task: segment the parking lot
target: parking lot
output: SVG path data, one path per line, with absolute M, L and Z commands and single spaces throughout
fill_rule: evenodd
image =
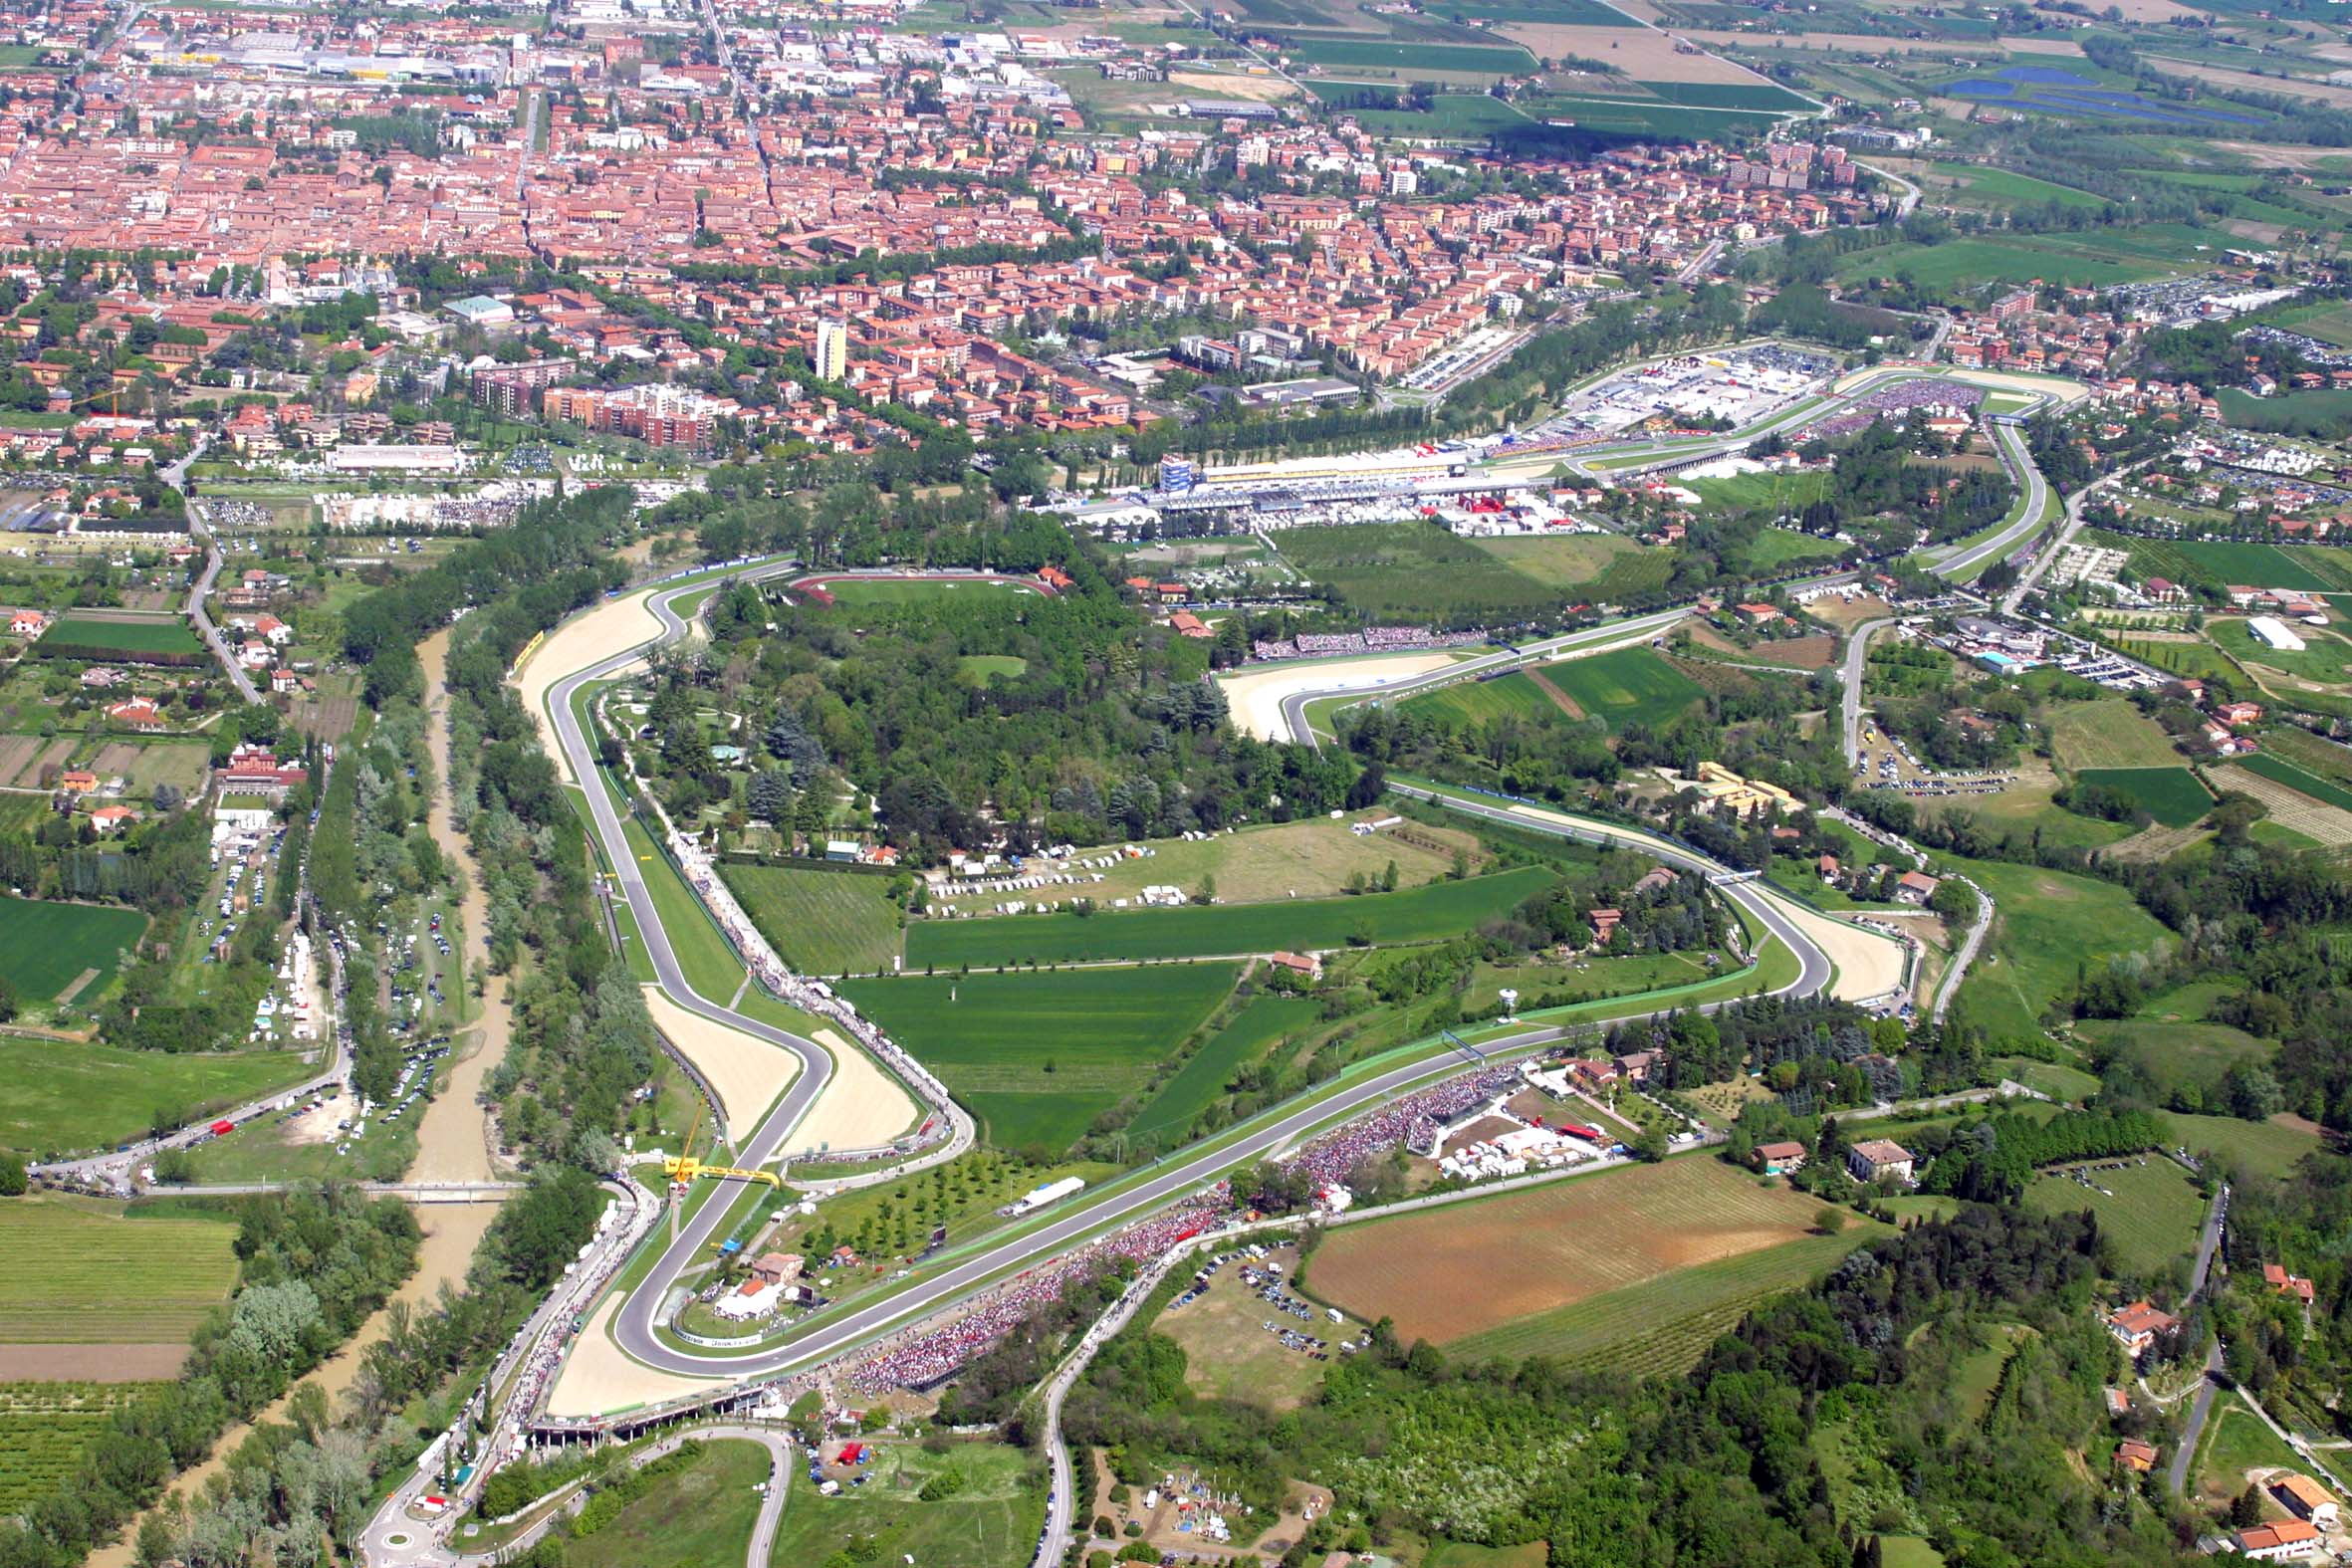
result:
M 1703 419 L 1720 419 L 1742 429 L 1821 388 L 1838 368 L 1831 358 L 1774 343 L 1724 352 L 1685 355 L 1621 371 L 1566 396 L 1556 414 L 1525 433 L 1531 439 L 1619 436 L 1658 418 L 1683 426 Z

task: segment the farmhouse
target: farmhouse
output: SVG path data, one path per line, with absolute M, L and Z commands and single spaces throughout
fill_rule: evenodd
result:
M 2298 1518 L 2324 1531 L 2332 1531 L 2337 1525 L 2340 1510 L 2337 1500 L 2309 1477 L 2299 1473 L 2290 1472 L 2270 1478 L 2268 1489 L 2275 1500 Z
M 2243 1556 L 2258 1561 L 2272 1561 L 2308 1554 L 2321 1544 L 2320 1532 L 2309 1523 L 2301 1520 L 2287 1520 L 2254 1526 L 2232 1537 L 2233 1546 Z
M 232 753 L 226 765 L 217 772 L 222 789 L 277 795 L 308 780 L 308 769 L 298 763 L 281 763 L 269 749 L 241 743 Z
M 1793 1141 L 1782 1141 L 1759 1145 L 1755 1151 L 1759 1170 L 1765 1175 L 1791 1175 L 1803 1170 L 1807 1160 L 1807 1152 L 1803 1144 Z
M 1897 881 L 1893 895 L 1896 901 L 1914 906 L 1924 906 L 1933 897 L 1940 885 L 1939 879 L 1914 871 L 1904 873 Z
M 799 1253 L 767 1252 L 751 1263 L 751 1274 L 772 1284 L 786 1284 L 798 1279 L 805 1268 L 805 1258 Z
M 106 710 L 108 717 L 115 722 L 142 730 L 150 731 L 162 729 L 164 722 L 163 715 L 151 699 L 143 697 L 134 697 L 112 705 Z
M 1319 979 L 1322 971 L 1321 960 L 1312 956 L 1284 951 L 1271 954 L 1269 962 L 1274 966 L 1296 973 L 1310 980 Z
M 2118 1464 L 2137 1473 L 2147 1473 L 2154 1468 L 2157 1453 L 2155 1448 L 2142 1440 L 2124 1439 L 2118 1445 L 2115 1457 Z
M 2263 1263 L 2262 1268 L 2263 1282 L 2277 1294 L 2294 1297 L 2307 1307 L 2314 1301 L 2314 1286 L 2309 1278 L 2289 1273 L 2278 1263 Z
M 40 636 L 48 624 L 48 619 L 44 613 L 38 610 L 20 610 L 13 613 L 10 628 L 13 634 L 22 637 L 32 638 Z
M 1867 1140 L 1849 1147 L 1847 1158 L 1848 1169 L 1855 1179 L 1867 1183 L 1889 1178 L 1907 1184 L 1913 1180 L 1914 1156 L 1902 1146 L 1889 1140 Z
M 96 808 L 90 814 L 94 829 L 101 834 L 112 833 L 129 825 L 138 819 L 139 813 L 131 807 L 119 804 L 112 804 Z
M 99 786 L 99 781 L 95 774 L 80 769 L 63 773 L 58 780 L 58 788 L 66 793 L 79 794 L 95 791 Z
M 2160 1338 L 2169 1336 L 2181 1327 L 2180 1319 L 2155 1307 L 2143 1298 L 2117 1310 L 2108 1317 L 2108 1325 L 2112 1335 L 2135 1355 L 2147 1349 Z

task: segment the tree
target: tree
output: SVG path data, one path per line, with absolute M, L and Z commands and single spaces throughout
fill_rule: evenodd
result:
M 1844 1229 L 1848 1218 L 1845 1210 L 1835 1206 L 1825 1206 L 1815 1215 L 1814 1228 L 1819 1233 L 1826 1235 L 1836 1235 Z
M 28 1179 L 23 1160 L 14 1156 L 0 1156 L 0 1197 L 15 1197 L 24 1195 L 28 1189 Z

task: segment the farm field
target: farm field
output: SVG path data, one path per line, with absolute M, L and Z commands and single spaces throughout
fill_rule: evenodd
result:
M 1524 49 L 1467 45 L 1328 37 L 1297 32 L 1273 32 L 1284 53 L 1295 62 L 1342 68 L 1372 68 L 1411 72 L 1443 71 L 1492 76 L 1514 75 L 1529 70 L 1533 62 Z
M 1231 991 L 1239 973 L 1233 965 L 1197 964 L 1046 973 L 856 981 L 843 984 L 842 994 L 929 1066 L 982 1121 L 989 1140 L 1001 1147 L 1053 1156 L 1069 1146 L 1098 1114 L 1134 1091 L 1146 1065 L 1162 1060 Z
M 2171 1160 L 2152 1153 L 2118 1170 L 2091 1171 L 2089 1179 L 2107 1192 L 2096 1192 L 2065 1176 L 2043 1174 L 2025 1188 L 2025 1206 L 2042 1214 L 2093 1212 L 2103 1232 L 2114 1239 L 2122 1265 L 2136 1274 L 2153 1275 L 2194 1250 L 2206 1206 L 2188 1172 Z
M 2274 781 L 2324 803 L 2346 810 L 2352 810 L 2352 790 L 2281 758 L 2262 752 L 2235 759 L 2234 766 Z
M 0 1343 L 147 1345 L 185 1341 L 207 1311 L 226 1299 L 235 1280 L 234 1222 L 205 1219 L 132 1217 L 34 1195 L 0 1208 L 0 1248 L 11 1261 L 0 1282 Z
M 1989 280 L 2021 284 L 2039 278 L 2055 283 L 2096 287 L 2162 277 L 2175 269 L 2158 262 L 2065 254 L 2026 240 L 1960 240 L 1930 247 L 1904 243 L 1862 251 L 1847 259 L 1838 270 L 1840 281 L 1853 282 L 1908 273 L 1922 287 L 1939 288 Z
M 134 1403 L 152 1390 L 144 1383 L 60 1382 L 0 1382 L 0 1515 L 14 1515 L 51 1494 L 84 1463 L 96 1438 L 109 1426 L 113 1412 Z
M 826 976 L 887 969 L 898 948 L 900 911 L 887 896 L 889 877 L 785 866 L 753 866 L 721 862 L 721 877 L 780 955 L 798 972 Z
M 2235 584 L 2313 592 L 2345 585 L 2316 571 L 2300 551 L 2262 543 L 2158 540 L 2100 533 L 2089 535 L 2085 541 L 2106 548 L 2129 549 L 2136 567 L 2184 582 L 2201 582 L 2225 586 Z
M 2284 828 L 2331 850 L 2352 844 L 2352 810 L 2330 802 L 2343 792 L 2339 787 L 2283 765 L 2254 768 L 2252 764 L 2276 764 L 2276 760 L 2256 754 L 2212 774 L 2217 788 L 2242 792 L 2262 802 L 2269 814 L 2267 821 L 2255 825 Z
M 258 1097 L 304 1078 L 312 1069 L 296 1052 L 161 1053 L 103 1045 L 8 1036 L 0 1039 L 0 1147 L 36 1158 L 109 1147 L 143 1134 L 158 1111 L 175 1124 Z
M 1284 1035 L 1312 1026 L 1320 1017 L 1320 1005 L 1310 999 L 1260 995 L 1228 1025 L 1205 1043 L 1144 1105 L 1127 1128 L 1128 1136 L 1138 1147 L 1161 1142 L 1172 1148 L 1183 1141 L 1180 1135 L 1217 1096 L 1240 1068 L 1262 1058 Z
M 1018 1562 L 1033 1548 L 1045 1515 L 1045 1486 L 1030 1474 L 1028 1455 L 1003 1445 L 957 1445 L 943 1455 L 929 1455 L 910 1443 L 882 1444 L 865 1485 L 836 1499 L 820 1498 L 801 1467 L 795 1467 L 771 1563 L 818 1566 L 849 1548 L 874 1551 L 871 1562 L 895 1563 L 910 1555 L 917 1564 L 994 1564 Z M 922 1502 L 916 1497 L 926 1479 L 951 1465 L 963 1474 L 963 1485 L 944 1501 Z M 740 1550 L 734 1559 L 712 1556 L 700 1560 L 706 1564 L 740 1560 Z
M 1212 878 L 1220 905 L 1327 897 L 1344 892 L 1352 876 L 1379 877 L 1391 861 L 1398 867 L 1398 887 L 1409 888 L 1447 876 L 1458 851 L 1473 871 L 1485 863 L 1489 854 L 1469 832 L 1413 822 L 1358 836 L 1350 822 L 1378 819 L 1377 807 L 1342 821 L 1321 817 L 1285 823 L 1252 824 L 1204 838 L 1144 840 L 1150 855 L 1121 860 L 1101 872 L 1103 882 L 1080 884 L 1097 903 L 1134 895 L 1147 885 L 1175 885 L 1190 891 Z
M 1950 162 L 1930 164 L 1929 182 L 1947 189 L 1965 203 L 2002 209 L 2055 202 L 2062 206 L 2093 210 L 2106 205 L 2105 199 L 2092 193 L 2009 170 Z
M 1655 1165 L 1622 1168 L 1425 1212 L 1334 1229 L 1315 1253 L 1307 1275 L 1312 1292 L 1368 1322 L 1391 1316 L 1401 1342 L 1424 1338 L 1441 1345 L 1475 1339 L 1492 1348 L 1495 1332 L 1684 1270 L 1780 1246 L 1807 1236 L 1820 1204 L 1790 1190 L 1761 1188 L 1756 1179 L 1706 1157 L 1686 1157 Z M 1550 1338 L 1564 1329 L 1529 1333 Z
M 1539 722 L 1549 717 L 1564 717 L 1564 711 L 1546 688 L 1526 671 L 1514 671 L 1488 679 L 1463 680 L 1408 700 L 1408 706 L 1417 712 L 1465 726 L 1483 724 L 1506 718 Z
M 1458 935 L 1516 907 L 1550 882 L 1551 872 L 1531 866 L 1496 874 L 1358 897 L 1234 906 L 1201 905 L 1083 915 L 1074 913 L 918 922 L 907 934 L 908 968 L 941 968 L 1173 959 L 1293 950 L 1341 948 L 1362 939 L 1374 944 L 1422 941 Z
M 202 652 L 202 644 L 184 619 L 175 615 L 132 615 L 123 611 L 98 612 L 83 610 L 64 613 L 45 632 L 38 646 L 45 648 L 102 650 L 131 657 L 141 654 L 194 654 Z
M 2055 761 L 2064 769 L 2139 769 L 2177 766 L 2179 757 L 2166 733 L 2127 699 L 2101 699 L 2092 702 L 2062 704 L 2047 718 Z
M 1538 667 L 1537 677 L 1567 697 L 1586 716 L 1600 720 L 1612 734 L 1633 723 L 1664 726 L 1701 701 L 1702 689 L 1648 647 L 1634 647 Z
M 753 1486 L 772 1477 L 770 1452 L 760 1444 L 737 1440 L 707 1442 L 700 1459 L 655 1479 L 645 1493 L 622 1508 L 610 1522 L 587 1537 L 564 1539 L 564 1561 L 585 1568 L 693 1568 L 739 1560 L 748 1549 L 762 1504 Z
M 2196 822 L 2210 810 L 2215 801 L 2192 772 L 2179 766 L 2104 768 L 2084 769 L 2076 774 L 2077 784 L 2102 785 L 2127 797 L 2165 827 L 2181 827 Z
M 2227 1161 L 2237 1163 L 2253 1176 L 2284 1178 L 2304 1155 L 2320 1151 L 2319 1140 L 2307 1127 L 2278 1119 L 2262 1122 L 2250 1122 L 2232 1117 L 2167 1114 L 2177 1141 L 2194 1152 L 2207 1150 Z
M 1693 1266 L 1466 1337 L 1447 1348 L 1461 1358 L 1550 1356 L 1575 1369 L 1621 1371 L 1631 1375 L 1674 1375 L 1687 1371 L 1712 1342 L 1762 1302 L 1818 1278 L 1855 1247 L 1884 1232 L 1880 1227 L 1857 1225 L 1836 1235 L 1806 1234 L 1740 1255 Z
M 1992 949 L 1963 982 L 1959 1001 L 1970 1020 L 1987 1028 L 1996 1043 L 2005 1037 L 2037 1037 L 2040 1018 L 2050 1003 L 2073 988 L 2078 964 L 2097 965 L 2123 953 L 2146 952 L 2169 946 L 2169 934 L 2120 887 L 2090 878 L 2006 863 L 1968 861 L 1964 869 L 1994 896 L 1998 909 Z
M 1621 562 L 1655 557 L 1663 567 L 1671 569 L 1670 552 L 1648 550 L 1623 536 L 1605 533 L 1549 536 L 1505 536 L 1471 541 L 1473 547 L 1542 584 L 1572 590 L 1618 568 Z M 1667 571 L 1661 569 L 1657 578 L 1663 583 Z
M 1279 531 L 1270 536 L 1283 560 L 1311 580 L 1331 584 L 1354 606 L 1374 618 L 1422 620 L 1462 612 L 1503 621 L 1555 613 L 1559 592 L 1492 552 L 1431 525 L 1409 523 Z M 1399 114 L 1388 117 L 1432 121 L 1436 115 Z M 1478 102 L 1509 108 L 1483 96 Z
M 25 999 L 50 1003 L 71 992 L 71 1000 L 86 1008 L 101 996 L 115 977 L 124 952 L 136 946 L 145 931 L 148 918 L 135 909 L 62 903 L 0 896 L 0 973 Z

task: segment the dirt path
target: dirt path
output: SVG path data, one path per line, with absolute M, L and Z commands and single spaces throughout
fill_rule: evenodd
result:
M 1544 676 L 1539 669 L 1530 667 L 1527 672 L 1531 682 L 1558 707 L 1563 714 L 1572 720 L 1580 722 L 1587 720 L 1589 716 L 1574 699 Z
M 494 980 L 481 1000 L 481 1012 L 473 1026 L 478 1041 L 471 1054 L 457 1061 L 419 1124 L 419 1151 L 409 1174 L 413 1180 L 432 1182 L 490 1181 L 499 1177 L 489 1148 L 487 1120 L 478 1102 L 486 1079 L 508 1051 L 512 1019 L 503 982 Z M 469 964 L 483 957 L 488 907 L 469 849 L 444 796 L 429 816 L 429 829 L 436 845 L 460 871 L 461 960 Z M 447 727 L 447 694 L 444 683 L 449 633 L 442 630 L 419 646 L 419 656 L 427 681 L 427 734 L 434 768 L 445 792 L 451 776 L 451 741 Z

